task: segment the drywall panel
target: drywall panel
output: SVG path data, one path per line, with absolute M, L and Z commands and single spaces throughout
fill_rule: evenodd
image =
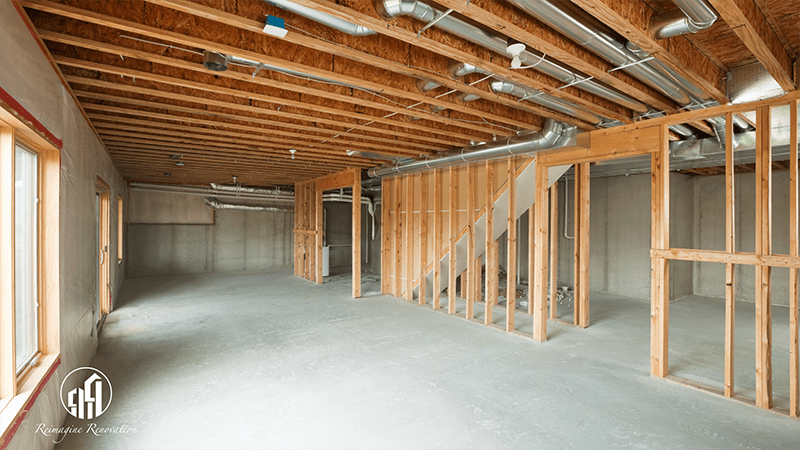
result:
M 74 102 L 63 87 L 54 71 L 10 1 L 1 1 L 0 9 L 0 58 L 14 64 L 4 64 L 0 69 L 0 86 L 13 97 L 57 137 L 62 140 L 60 194 L 60 325 L 62 362 L 35 402 L 9 445 L 8 449 L 49 449 L 53 447 L 53 438 L 35 432 L 38 423 L 58 427 L 63 424 L 67 412 L 60 406 L 58 394 L 62 380 L 71 370 L 89 363 L 97 348 L 97 332 L 94 328 L 97 277 L 94 271 L 97 255 L 95 251 L 95 184 L 98 176 L 110 185 L 110 255 L 117 254 L 117 236 L 118 196 L 122 196 L 124 205 L 128 203 L 127 188 L 104 148 L 88 126 Z M 125 265 L 112 263 L 110 269 L 112 299 L 116 297 L 122 282 Z
M 130 195 L 129 223 L 171 224 L 214 224 L 214 209 L 205 204 L 202 196 L 177 193 L 169 193 L 132 189 Z

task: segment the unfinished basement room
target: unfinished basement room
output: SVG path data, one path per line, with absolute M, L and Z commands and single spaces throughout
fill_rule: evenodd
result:
M 0 450 L 481 449 L 800 449 L 800 147 L 798 143 L 800 100 L 800 0 L 0 0 Z

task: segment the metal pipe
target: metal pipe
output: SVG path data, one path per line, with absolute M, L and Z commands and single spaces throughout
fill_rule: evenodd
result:
M 687 94 L 675 83 L 660 72 L 647 65 L 638 63 L 642 60 L 625 48 L 623 44 L 592 26 L 584 23 L 563 8 L 556 5 L 550 0 L 507 0 L 512 4 L 554 28 L 558 31 L 617 66 L 626 66 L 623 70 L 640 80 L 650 85 L 680 104 L 688 104 L 692 101 Z
M 572 103 L 543 92 L 509 81 L 502 77 L 494 76 L 495 80 L 490 85 L 491 89 L 495 94 L 502 93 L 510 94 L 527 101 L 535 103 L 540 105 L 586 121 L 595 125 L 600 125 L 603 121 L 601 118 L 582 109 Z M 452 61 L 448 63 L 448 72 L 455 77 L 457 75 L 462 77 L 474 72 L 486 75 L 494 75 L 490 72 L 476 67 L 470 64 Z
M 502 81 L 498 80 L 491 83 L 491 90 L 495 93 L 506 93 L 527 101 L 552 109 L 588 122 L 594 125 L 598 125 L 603 122 L 601 118 L 587 111 L 581 109 L 576 105 L 553 96 L 545 94 L 540 91 L 522 86 L 508 81 Z
M 438 19 L 435 26 L 457 36 L 500 54 L 507 56 L 507 41 L 505 37 L 499 36 L 465 22 L 450 15 L 444 16 L 437 10 L 417 0 L 375 0 L 375 8 L 379 15 L 387 20 L 405 15 L 412 16 L 424 22 L 429 23 Z M 638 112 L 647 112 L 647 106 L 636 100 L 624 94 L 615 91 L 593 80 L 586 79 L 570 70 L 559 65 L 547 59 L 542 55 L 538 55 L 528 51 L 523 51 L 519 56 L 523 64 L 558 79 L 566 84 L 570 84 Z
M 560 122 L 547 118 L 541 131 L 484 144 L 468 147 L 450 152 L 439 158 L 420 160 L 414 160 L 389 166 L 372 168 L 368 171 L 368 175 L 373 178 L 394 174 L 406 173 L 450 166 L 458 164 L 475 162 L 513 155 L 524 154 L 567 145 L 575 140 L 576 131 L 574 127 L 568 127 Z
M 293 212 L 294 208 L 292 207 L 284 207 L 262 206 L 243 205 L 223 203 L 218 201 L 215 197 L 205 197 L 203 202 L 216 210 L 222 209 L 231 210 L 265 211 L 270 212 Z
M 214 189 L 218 191 L 225 191 L 237 193 L 252 193 L 259 194 L 276 195 L 280 195 L 283 193 L 278 189 L 271 189 L 255 187 L 244 186 L 234 185 L 234 186 L 215 183 L 210 183 L 210 186 Z
M 650 17 L 649 27 L 651 35 L 656 39 L 664 39 L 675 36 L 691 33 L 696 33 L 713 25 L 718 18 L 717 14 L 705 0 L 673 0 L 679 9 Z
M 267 2 L 296 14 L 325 25 L 350 35 L 355 36 L 365 36 L 375 34 L 375 31 L 363 26 L 352 23 L 325 13 L 320 12 L 308 7 L 302 6 L 286 0 L 267 0 Z

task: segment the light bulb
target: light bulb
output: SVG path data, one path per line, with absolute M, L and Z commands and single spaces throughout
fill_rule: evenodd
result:
M 512 60 L 511 65 L 512 68 L 515 69 L 519 69 L 521 66 L 521 61 L 519 55 L 515 55 Z

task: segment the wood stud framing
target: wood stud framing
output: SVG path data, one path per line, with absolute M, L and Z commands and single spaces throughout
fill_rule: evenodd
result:
M 494 221 L 494 161 L 486 161 L 485 166 L 486 180 L 485 184 L 486 212 L 486 226 L 485 237 L 486 260 L 485 278 L 486 292 L 484 322 L 486 326 L 493 324 L 493 309 L 498 300 L 498 270 L 499 266 L 494 254 L 494 229 L 493 225 Z
M 507 161 L 507 173 L 508 177 L 507 184 L 509 206 L 508 207 L 507 230 L 507 285 L 506 292 L 507 306 L 506 331 L 513 331 L 515 327 L 516 299 L 517 248 L 516 204 L 517 190 L 516 183 L 516 162 L 514 157 L 509 157 Z
M 729 262 L 726 266 L 725 311 L 725 349 L 724 372 L 724 395 L 732 398 L 734 391 L 734 347 L 735 325 L 735 265 Z M 735 189 L 733 139 L 733 116 L 729 112 L 726 116 L 726 167 L 725 173 L 726 189 L 726 251 L 731 254 L 735 252 Z
M 537 164 L 536 171 L 536 199 L 534 204 L 535 210 L 535 237 L 534 241 L 535 249 L 534 261 L 535 267 L 534 278 L 529 281 L 535 288 L 531 300 L 534 304 L 533 317 L 533 337 L 535 341 L 542 342 L 547 340 L 547 267 L 548 233 L 549 229 L 548 210 L 548 168 L 542 164 Z
M 789 361 L 790 369 L 790 416 L 795 417 L 800 416 L 800 337 L 798 323 L 799 318 L 798 297 L 798 280 L 800 268 L 794 266 L 790 270 L 789 303 L 790 325 L 790 357 Z M 798 226 L 800 227 L 799 188 L 798 145 L 798 100 L 789 103 L 790 111 L 790 222 L 790 256 L 796 257 L 800 256 L 800 240 Z
M 772 327 L 771 304 L 771 270 L 770 266 L 756 265 L 755 271 L 756 288 L 755 292 L 756 310 L 756 403 L 761 408 L 768 409 L 772 407 L 772 356 L 771 351 Z M 756 189 L 755 246 L 758 254 L 771 254 L 771 207 L 772 203 L 771 174 L 771 108 L 766 106 L 757 109 L 756 150 Z
M 669 260 L 662 257 L 653 257 L 651 261 L 651 375 L 662 378 L 668 376 L 668 337 L 669 315 Z M 653 249 L 669 249 L 669 154 L 668 125 L 659 125 L 659 132 L 660 140 L 658 149 L 652 154 L 651 175 L 651 245 Z
M 557 319 L 558 287 L 558 183 L 556 182 L 550 188 L 550 260 L 549 264 L 550 270 L 550 314 L 549 319 Z M 533 243 L 533 240 L 528 241 Z

